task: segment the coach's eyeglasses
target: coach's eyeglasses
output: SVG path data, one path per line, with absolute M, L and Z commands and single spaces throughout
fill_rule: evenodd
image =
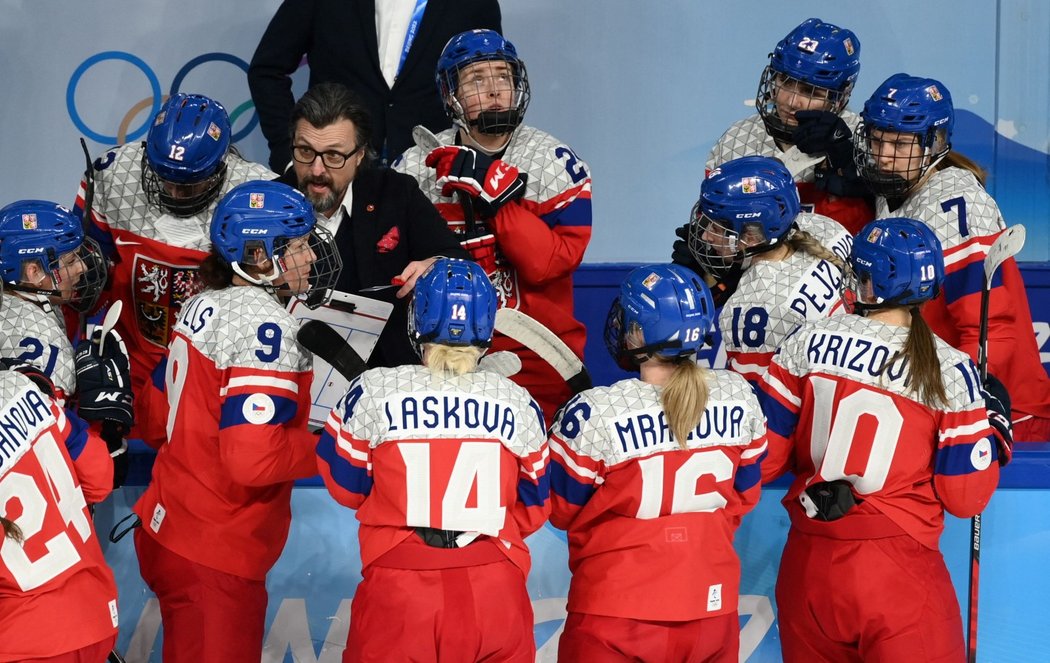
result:
M 343 167 L 348 159 L 362 149 L 363 145 L 360 145 L 350 152 L 345 154 L 334 150 L 319 152 L 309 146 L 301 145 L 295 145 L 292 149 L 292 155 L 294 160 L 300 163 L 307 164 L 313 164 L 317 157 L 320 156 L 324 165 L 329 168 L 335 169 L 339 169 Z

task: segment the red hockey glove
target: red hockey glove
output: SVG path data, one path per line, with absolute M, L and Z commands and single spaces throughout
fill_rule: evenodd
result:
M 460 146 L 443 146 L 431 151 L 426 160 L 426 164 L 435 169 L 438 185 L 443 196 L 451 196 L 459 190 L 475 199 L 475 210 L 481 218 L 492 218 L 503 205 L 522 196 L 525 191 L 525 177 L 513 166 L 501 160 L 494 160 L 469 148 Z

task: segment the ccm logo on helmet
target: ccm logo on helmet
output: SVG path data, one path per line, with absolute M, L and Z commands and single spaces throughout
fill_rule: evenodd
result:
M 250 235 L 264 235 L 268 234 L 269 230 L 260 228 L 246 228 L 243 230 L 243 234 Z
M 42 247 L 38 247 L 34 248 L 28 248 L 20 249 L 16 252 L 20 255 L 27 254 L 32 254 L 43 253 L 45 249 Z
M 743 219 L 756 218 L 761 216 L 762 212 L 748 212 L 744 213 L 737 214 L 735 218 L 739 219 Z

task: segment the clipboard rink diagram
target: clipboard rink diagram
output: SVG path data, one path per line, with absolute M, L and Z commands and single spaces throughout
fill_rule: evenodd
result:
M 366 362 L 373 350 L 393 308 L 392 303 L 346 293 L 335 291 L 329 303 L 316 309 L 309 309 L 301 300 L 293 299 L 287 308 L 300 325 L 309 320 L 318 320 L 327 324 L 339 334 Z M 324 360 L 314 355 L 314 374 L 311 390 L 310 426 L 318 428 L 323 427 L 331 410 L 348 389 L 350 382 Z

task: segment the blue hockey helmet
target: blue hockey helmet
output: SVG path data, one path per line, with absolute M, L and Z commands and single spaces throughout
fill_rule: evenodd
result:
M 212 218 L 210 235 L 215 253 L 229 264 L 237 275 L 254 284 L 270 287 L 281 274 L 302 264 L 303 259 L 312 260 L 308 288 L 292 294 L 303 295 L 308 306 L 315 307 L 327 302 L 335 286 L 341 267 L 341 260 L 332 235 L 316 224 L 314 211 L 301 192 L 282 183 L 271 181 L 249 181 L 234 187 L 219 202 Z M 273 266 L 271 273 L 251 275 L 244 270 L 244 266 L 258 266 L 271 261 Z M 294 260 L 288 249 L 292 242 L 305 237 L 309 241 L 296 252 Z M 262 262 L 256 255 L 262 250 Z
M 85 237 L 81 221 L 66 208 L 53 202 L 38 200 L 21 200 L 0 208 L 0 275 L 12 290 L 44 296 L 83 312 L 91 309 L 97 301 L 107 277 L 106 262 L 93 239 Z M 37 263 L 49 280 L 44 286 L 23 281 L 27 263 Z M 70 284 L 69 280 L 75 276 L 77 280 Z
M 804 21 L 778 43 L 769 57 L 769 63 L 763 72 L 757 96 L 756 106 L 770 135 L 780 141 L 790 143 L 794 129 L 798 126 L 792 114 L 798 110 L 813 109 L 812 100 L 823 102 L 823 110 L 839 113 L 846 107 L 860 69 L 860 41 L 852 31 L 811 17 Z M 793 108 L 777 108 L 778 90 L 785 93 L 780 95 L 781 103 L 795 95 L 806 98 L 806 103 L 789 103 Z
M 688 357 L 698 352 L 708 340 L 717 313 L 709 288 L 695 272 L 677 264 L 658 264 L 636 268 L 625 279 L 607 317 L 604 336 L 607 349 L 620 366 L 633 371 L 643 360 L 655 355 L 669 359 Z
M 146 138 L 142 166 L 143 188 L 148 200 L 161 209 L 177 216 L 191 216 L 204 210 L 218 195 L 226 175 L 226 157 L 231 145 L 231 125 L 226 111 L 220 103 L 202 95 L 178 93 L 168 98 L 156 116 Z
M 748 156 L 729 161 L 710 173 L 701 184 L 700 198 L 693 208 L 690 221 L 689 246 L 694 257 L 709 274 L 724 275 L 736 265 L 748 266 L 751 256 L 777 247 L 793 228 L 801 207 L 798 189 L 791 174 L 781 162 L 770 157 Z
M 876 194 L 887 196 L 903 196 L 938 161 L 950 152 L 954 120 L 954 110 L 951 96 L 947 88 L 937 80 L 900 73 L 893 75 L 880 85 L 864 105 L 855 143 L 855 159 L 858 170 Z M 918 148 L 908 155 L 900 149 L 901 134 L 911 134 Z M 880 158 L 894 164 L 891 170 L 880 164 Z
M 490 346 L 494 328 L 498 297 L 494 287 L 480 265 L 470 260 L 439 258 L 416 281 L 409 319 L 411 339 L 418 347 L 425 343 L 434 343 L 453 346 L 474 346 L 485 348 Z
M 945 276 L 944 260 L 941 243 L 932 229 L 920 221 L 906 218 L 886 218 L 870 222 L 856 235 L 842 283 L 843 300 L 857 312 L 897 306 L 914 306 L 935 298 L 940 292 Z
M 439 58 L 436 73 L 436 83 L 447 113 L 451 119 L 466 128 L 476 128 L 480 133 L 497 135 L 511 132 L 521 123 L 531 97 L 526 67 L 513 44 L 494 30 L 477 29 L 456 34 L 446 44 Z M 460 79 L 464 69 L 473 64 L 486 61 L 504 61 L 510 65 L 510 79 L 506 81 L 492 81 L 484 76 L 475 83 L 479 89 L 467 91 L 464 87 L 472 82 Z M 495 110 L 482 109 L 473 120 L 467 117 L 466 105 L 470 94 L 481 94 L 486 88 L 489 93 L 496 91 L 501 83 L 511 94 L 511 101 L 507 108 Z

